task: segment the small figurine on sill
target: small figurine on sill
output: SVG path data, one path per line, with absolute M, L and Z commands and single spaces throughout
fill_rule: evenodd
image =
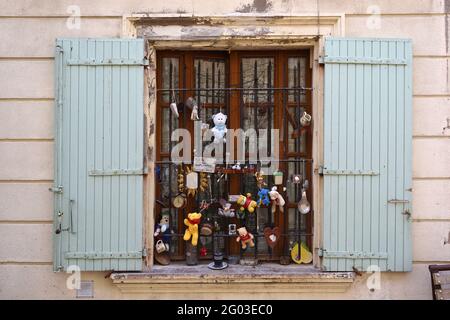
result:
M 269 189 L 263 188 L 261 189 L 260 189 L 258 193 L 258 197 L 259 197 L 257 202 L 258 206 L 264 205 L 262 206 L 268 206 L 270 203 L 269 193 Z
M 284 212 L 284 209 L 285 201 L 281 194 L 277 191 L 277 187 L 275 185 L 270 192 L 269 190 L 269 196 L 272 202 L 272 213 L 275 213 L 276 210 L 276 206 L 279 206 L 280 212 Z
M 227 129 L 225 124 L 227 119 L 226 115 L 220 112 L 212 116 L 212 118 L 215 126 L 211 129 L 214 136 L 214 143 L 216 144 L 224 142 L 226 142 L 225 135 L 227 133 Z
M 258 206 L 256 202 L 257 201 L 252 200 L 251 195 L 252 197 L 251 193 L 247 193 L 247 195 L 246 196 L 242 195 L 240 195 L 237 201 L 237 204 L 240 205 L 240 210 L 241 212 L 248 211 L 249 213 L 253 213 L 257 207 Z
M 169 214 L 167 213 L 163 213 L 159 223 L 155 225 L 155 230 L 154 234 L 155 240 L 155 246 L 157 253 L 169 252 L 169 245 L 171 237 L 171 231 L 169 227 Z
M 241 246 L 244 251 L 247 247 L 247 245 L 251 247 L 253 247 L 255 246 L 254 241 L 253 242 L 254 236 L 250 233 L 249 233 L 245 227 L 237 228 L 238 236 L 236 239 L 237 242 L 241 242 Z
M 197 213 L 193 212 L 195 213 L 189 213 L 187 218 L 185 220 L 184 218 L 184 223 L 187 227 L 183 238 L 186 242 L 187 241 L 192 238 L 191 242 L 193 246 L 197 246 L 199 233 L 198 226 L 200 222 L 202 215 L 201 213 Z
M 207 256 L 208 252 L 207 254 L 207 249 L 204 245 L 200 250 L 200 256 L 204 257 Z
M 155 228 L 154 237 L 162 237 L 163 240 L 166 244 L 170 239 L 170 235 L 169 220 L 169 214 L 167 213 L 163 213 L 159 223 L 155 225 Z

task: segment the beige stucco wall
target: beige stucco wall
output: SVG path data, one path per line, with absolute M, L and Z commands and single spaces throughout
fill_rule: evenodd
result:
M 186 1 L 142 0 L 116 1 L 60 0 L 2 0 L 0 4 L 0 176 L 0 298 L 73 298 L 75 293 L 65 288 L 66 274 L 52 273 L 52 195 L 48 190 L 53 180 L 53 105 L 54 101 L 53 64 L 54 41 L 56 37 L 118 37 L 122 35 L 122 16 L 138 13 L 181 13 L 200 16 L 234 14 L 238 11 L 258 15 L 294 15 L 317 14 L 316 0 L 277 0 L 268 1 L 252 0 L 214 1 L 198 0 Z M 409 273 L 383 273 L 381 280 L 381 290 L 370 293 L 365 284 L 366 276 L 359 277 L 346 293 L 254 294 L 254 298 L 394 298 L 398 299 L 411 298 L 429 299 L 431 295 L 427 265 L 435 263 L 450 262 L 450 245 L 443 245 L 450 231 L 450 130 L 444 136 L 441 131 L 450 115 L 449 40 L 450 1 L 438 0 L 415 0 L 399 1 L 377 0 L 320 0 L 320 13 L 341 16 L 342 30 L 346 36 L 372 37 L 407 37 L 412 39 L 414 51 L 413 126 L 413 271 Z M 95 281 L 95 298 L 150 298 L 152 294 L 127 296 L 121 293 L 103 273 L 84 273 L 81 278 Z M 81 10 L 81 28 L 73 30 L 66 28 L 69 5 L 78 5 Z M 372 6 L 380 8 L 380 28 L 367 28 Z M 215 298 L 238 297 L 236 292 L 230 294 L 200 294 L 200 297 Z M 158 298 L 181 298 L 187 295 L 159 294 Z

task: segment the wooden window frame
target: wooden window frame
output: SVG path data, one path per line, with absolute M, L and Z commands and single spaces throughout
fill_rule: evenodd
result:
M 165 50 L 157 51 L 156 85 L 158 89 L 162 87 L 162 73 L 161 62 L 163 58 L 173 57 L 179 59 L 179 88 L 194 88 L 193 60 L 197 58 L 225 58 L 226 68 L 226 80 L 229 87 L 241 87 L 239 75 L 241 71 L 239 62 L 241 58 L 264 57 L 274 57 L 274 87 L 286 87 L 288 74 L 287 70 L 288 66 L 287 62 L 289 57 L 306 57 L 306 86 L 311 88 L 312 78 L 310 49 L 293 49 L 291 50 L 251 50 L 246 51 L 238 50 L 232 51 L 228 54 L 224 51 L 215 51 L 203 50 L 199 51 Z M 169 158 L 170 152 L 161 154 L 161 109 L 170 103 L 163 103 L 159 92 L 156 101 L 156 122 L 155 139 L 156 161 L 160 161 L 163 156 Z M 230 116 L 227 122 L 227 128 L 239 128 L 241 118 L 239 114 L 240 98 L 239 94 L 230 95 Z M 274 121 L 275 127 L 280 128 L 283 120 L 281 110 L 275 106 L 283 106 L 282 94 L 274 94 Z M 286 158 L 301 156 L 312 160 L 312 149 L 313 138 L 311 129 L 306 140 L 306 154 L 287 153 Z M 307 194 L 313 208 L 313 174 L 312 162 L 307 162 L 308 179 L 310 183 Z M 307 239 L 309 248 L 313 249 L 313 210 L 308 215 L 306 228 L 311 235 Z M 275 225 L 285 225 L 284 217 L 288 212 L 287 208 L 296 208 L 296 203 L 292 202 L 286 206 L 285 214 L 276 214 L 275 219 Z M 312 115 L 312 91 L 306 91 L 306 102 L 299 103 Z M 230 194 L 239 194 L 240 185 L 237 176 L 231 178 L 230 189 Z M 178 255 L 172 256 L 173 260 L 184 260 L 184 242 L 180 236 Z M 178 232 L 184 231 L 183 221 L 184 217 L 183 213 L 178 212 Z M 230 241 L 232 254 L 239 254 L 238 244 L 234 241 Z M 281 250 L 287 244 L 281 241 L 276 252 L 278 261 Z M 159 213 L 158 206 L 156 206 L 153 214 L 156 224 Z M 188 120 L 186 128 L 192 132 L 193 128 L 192 121 Z M 155 187 L 155 199 L 159 199 L 159 188 Z M 280 144 L 280 154 L 284 154 L 284 144 Z M 189 96 L 187 91 L 181 100 L 182 102 Z M 283 135 L 287 136 L 287 127 L 283 125 L 284 131 Z M 193 95 L 195 95 L 195 89 L 192 89 Z M 288 108 L 293 104 L 288 102 Z M 282 65 L 284 70 L 279 70 Z M 286 164 L 282 164 L 283 169 Z

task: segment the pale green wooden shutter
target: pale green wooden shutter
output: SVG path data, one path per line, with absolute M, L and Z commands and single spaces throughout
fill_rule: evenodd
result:
M 381 271 L 410 271 L 412 266 L 410 224 L 412 175 L 411 162 L 412 136 L 412 49 L 410 40 L 394 39 L 373 39 L 327 38 L 325 42 L 325 53 L 323 60 L 325 67 L 324 126 L 324 202 L 323 247 L 321 251 L 323 258 L 323 268 L 328 271 L 351 271 L 353 267 L 365 272 L 370 265 L 379 266 Z
M 143 149 L 144 47 L 142 39 L 59 39 L 56 48 L 56 112 L 55 193 L 54 264 L 55 270 L 67 270 L 68 265 L 76 265 L 87 271 L 112 270 L 141 270 L 143 247 L 142 235 L 143 207 Z M 59 218 L 61 214 L 62 231 L 58 234 Z

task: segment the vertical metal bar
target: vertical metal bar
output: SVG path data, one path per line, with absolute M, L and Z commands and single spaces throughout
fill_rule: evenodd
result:
M 267 150 L 269 155 L 271 155 L 271 145 L 272 147 L 271 140 L 271 126 L 272 112 L 273 105 L 272 103 L 273 95 L 271 90 L 268 90 L 268 101 L 269 103 L 267 113 L 268 113 L 267 126 L 268 132 L 267 130 L 268 138 L 268 147 L 267 145 L 268 150 Z M 272 70 L 272 64 L 270 59 L 269 61 L 268 68 L 267 73 L 268 71 L 268 87 L 273 87 Z M 269 222 L 271 222 L 271 214 Z
M 267 151 L 270 156 L 271 154 L 271 134 L 272 106 L 273 106 L 272 102 L 273 98 L 272 95 L 272 91 L 268 90 L 267 94 L 268 106 L 266 112 L 267 110 L 267 140 L 268 138 L 267 147 Z M 268 76 L 267 83 L 268 81 L 267 87 L 272 87 L 272 62 L 270 58 L 269 61 L 267 68 L 267 72 Z M 272 213 L 269 205 L 267 209 L 268 221 L 268 225 L 272 225 L 273 222 L 272 217 Z M 272 257 L 273 253 L 272 247 L 268 247 L 268 252 L 269 250 L 270 257 Z
M 258 96 L 258 91 L 255 89 L 254 92 L 254 97 L 253 101 L 255 106 L 252 109 L 254 113 L 254 123 L 253 125 L 256 132 L 258 129 L 258 110 L 259 106 L 258 105 L 259 101 Z M 255 229 L 255 234 L 257 235 L 255 238 L 255 243 L 254 256 L 256 260 L 258 249 L 258 220 L 257 211 L 256 209 L 254 213 Z M 258 59 L 255 59 L 254 66 L 254 81 L 253 86 L 255 87 L 253 88 L 258 88 Z
M 199 90 L 201 87 L 201 61 L 199 58 L 197 69 L 197 85 L 196 90 L 197 102 L 199 109 L 200 107 L 201 102 L 200 99 L 200 90 Z
M 206 68 L 206 72 L 205 87 L 208 89 L 209 89 L 209 68 Z M 209 103 L 209 90 L 207 90 L 205 92 L 205 102 L 206 104 Z M 206 110 L 205 108 L 205 112 L 206 114 Z M 212 88 L 214 88 L 213 86 Z
M 216 71 L 215 67 L 217 62 L 216 61 L 212 61 L 212 88 L 216 88 L 215 85 L 215 79 Z M 215 111 L 216 94 L 216 90 L 213 90 L 212 93 L 212 100 L 213 110 L 215 113 L 216 109 Z
M 187 73 L 186 56 L 184 56 L 181 60 L 183 64 L 182 71 L 182 87 L 185 88 L 187 87 L 187 81 L 186 77 Z M 180 255 L 180 251 L 185 247 L 183 241 L 181 241 L 181 237 L 177 235 L 176 240 L 177 250 L 175 251 L 174 249 L 174 253 L 176 253 L 176 251 L 179 256 Z M 182 114 L 183 118 L 183 128 L 187 128 L 188 113 L 188 109 L 184 105 Z M 184 92 L 178 94 L 180 94 L 180 100 L 184 102 L 186 101 L 187 97 L 191 95 L 191 93 L 187 91 L 182 91 Z M 182 220 L 184 220 L 187 216 L 186 206 L 184 206 L 182 210 Z M 179 224 L 180 220 L 178 216 L 179 208 L 177 211 L 177 215 L 176 219 L 177 223 L 177 229 L 175 230 L 180 230 L 181 226 Z M 181 164 L 180 168 L 182 169 L 183 165 Z
M 172 180 L 171 169 L 171 165 L 169 160 L 167 167 L 168 166 L 168 174 L 169 196 L 169 225 L 172 225 L 173 221 L 172 216 L 172 205 L 171 201 L 172 197 L 172 186 L 171 182 Z M 172 126 L 172 116 L 171 111 L 172 110 L 168 109 L 169 123 L 169 133 L 168 137 L 169 141 L 169 147 L 168 151 L 170 152 L 172 146 L 171 143 L 171 139 L 170 135 L 171 135 L 173 129 Z M 173 69 L 172 58 L 170 58 L 169 71 L 169 85 L 170 89 L 174 89 L 173 83 L 174 79 L 173 78 Z M 169 91 L 169 97 L 171 93 Z M 169 102 L 171 102 L 171 99 L 169 99 Z M 170 161 L 170 157 L 169 155 L 169 159 Z
M 198 62 L 197 73 L 197 86 L 196 90 L 197 94 L 197 102 L 199 118 L 200 118 L 201 112 L 201 93 L 199 89 L 200 87 L 201 89 L 201 61 L 199 58 Z M 195 197 L 196 199 L 196 204 L 198 208 L 199 206 L 200 201 L 199 196 L 199 192 L 197 192 Z M 196 140 L 195 133 L 195 120 L 194 123 L 194 141 Z M 193 155 L 196 156 L 196 154 Z
M 282 130 L 284 147 L 283 150 L 283 159 L 286 159 L 288 144 L 289 141 L 288 136 L 288 127 L 287 116 L 283 116 Z M 284 220 L 284 224 L 283 228 L 285 236 L 283 252 L 288 256 L 289 244 L 289 237 L 288 233 L 289 229 L 288 227 L 289 217 L 289 210 L 288 208 L 287 216 Z M 290 91 L 283 90 L 279 93 L 282 95 L 282 104 L 281 109 L 286 111 L 288 111 L 287 100 L 287 95 Z M 282 68 L 282 78 L 284 82 L 286 78 L 285 73 L 287 68 Z M 289 204 L 289 199 L 286 192 L 286 204 Z M 277 60 L 280 61 L 280 59 Z

